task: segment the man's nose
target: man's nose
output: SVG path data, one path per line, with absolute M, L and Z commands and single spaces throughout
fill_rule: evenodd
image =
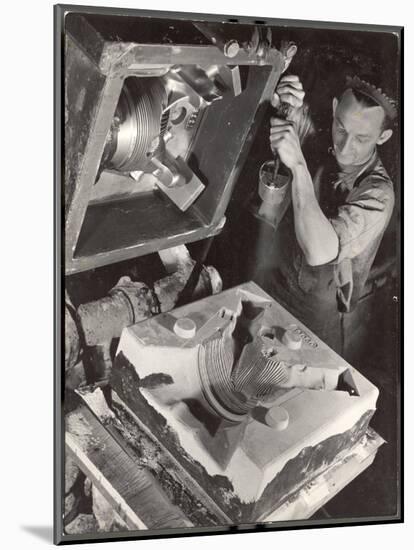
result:
M 351 136 L 348 136 L 344 137 L 341 143 L 341 147 L 340 149 L 341 153 L 345 154 L 351 151 L 352 140 Z

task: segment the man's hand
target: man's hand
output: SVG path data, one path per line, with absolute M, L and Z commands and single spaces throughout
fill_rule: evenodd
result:
M 293 122 L 273 117 L 271 118 L 270 139 L 270 145 L 273 152 L 277 152 L 283 164 L 292 170 L 301 165 L 306 165 L 301 148 L 299 138 Z
M 271 102 L 272 106 L 276 108 L 282 101 L 291 105 L 294 109 L 298 109 L 302 107 L 305 94 L 302 84 L 300 81 L 298 76 L 292 75 L 285 75 L 280 79 L 272 98 Z

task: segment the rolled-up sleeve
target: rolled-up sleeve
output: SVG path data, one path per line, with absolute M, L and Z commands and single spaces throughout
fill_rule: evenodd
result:
M 345 203 L 339 207 L 337 216 L 329 219 L 338 237 L 339 246 L 337 258 L 330 263 L 339 263 L 346 259 L 352 259 L 360 254 L 378 237 L 383 233 L 390 219 L 394 204 L 394 194 L 392 183 L 388 180 L 378 176 L 369 176 L 363 180 L 359 186 L 351 191 Z

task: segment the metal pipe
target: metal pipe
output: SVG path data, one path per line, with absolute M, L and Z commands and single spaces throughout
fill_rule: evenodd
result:
M 125 327 L 144 320 L 156 314 L 169 311 L 175 307 L 181 296 L 196 263 L 190 260 L 175 272 L 154 283 L 152 290 L 142 282 L 134 282 L 128 277 L 122 277 L 108 295 L 98 300 L 80 305 L 76 311 L 68 299 L 65 311 L 65 367 L 66 371 L 74 367 L 79 362 L 82 351 L 97 346 L 108 346 L 114 338 L 119 338 L 122 331 Z M 197 300 L 209 295 L 220 292 L 222 287 L 220 275 L 213 267 L 202 266 L 197 282 L 191 296 L 185 296 L 189 300 Z

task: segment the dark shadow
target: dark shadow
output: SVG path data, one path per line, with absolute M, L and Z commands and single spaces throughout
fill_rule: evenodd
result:
M 53 526 L 29 526 L 25 525 L 20 527 L 21 529 L 48 543 L 53 543 Z
M 214 437 L 216 433 L 222 422 L 220 418 L 214 414 L 208 411 L 207 409 L 199 399 L 190 398 L 188 399 L 183 399 L 183 401 L 187 406 L 192 415 L 200 422 L 201 422 L 211 436 Z
M 283 337 L 286 331 L 286 329 L 282 327 L 278 326 L 274 326 L 276 327 L 273 327 L 275 334 L 276 338 L 281 342 L 283 341 Z
M 262 424 L 267 425 L 265 418 L 266 415 L 269 409 L 265 407 L 261 406 L 256 406 L 256 407 L 252 409 L 250 413 L 253 419 Z
M 160 315 L 159 315 L 157 319 L 157 322 L 165 328 L 171 332 L 174 333 L 174 326 L 177 320 L 177 318 L 172 315 L 168 313 L 164 313 Z

